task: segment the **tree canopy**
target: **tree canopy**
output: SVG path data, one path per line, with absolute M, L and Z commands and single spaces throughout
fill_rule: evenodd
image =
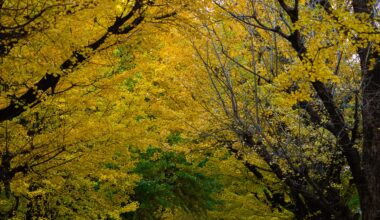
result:
M 258 0 L 205 0 L 201 1 L 181 0 L 0 0 L 0 219 L 337 219 L 355 219 L 374 220 L 380 218 L 380 49 L 380 2 L 363 0 L 343 1 Z

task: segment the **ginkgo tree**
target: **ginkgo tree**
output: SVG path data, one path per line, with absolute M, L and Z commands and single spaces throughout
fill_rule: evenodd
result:
M 206 69 L 210 80 L 209 86 L 214 90 L 213 107 L 219 109 L 220 118 L 228 118 L 227 128 L 235 133 L 247 147 L 253 151 L 266 162 L 268 167 L 289 189 L 288 193 L 296 206 L 293 211 L 299 219 L 310 218 L 334 218 L 354 219 L 362 214 L 363 219 L 378 219 L 378 181 L 375 172 L 378 168 L 376 157 L 378 128 L 376 116 L 378 109 L 376 98 L 379 93 L 377 78 L 379 70 L 378 46 L 379 42 L 377 3 L 362 1 L 343 2 L 335 1 L 282 1 L 214 1 L 215 6 L 206 11 L 216 14 L 218 19 L 202 21 L 203 31 L 207 37 L 202 41 L 193 40 L 198 56 Z M 360 211 L 353 207 L 352 202 L 360 196 Z
M 42 1 L 1 1 L 1 114 L 1 163 L 0 170 L 2 215 L 8 218 L 13 216 L 30 218 L 35 217 L 54 218 L 71 214 L 88 218 L 99 216 L 118 216 L 123 210 L 128 209 L 129 196 L 132 192 L 133 185 L 139 178 L 135 175 L 127 174 L 132 164 L 125 159 L 123 168 L 128 171 L 112 171 L 103 163 L 118 152 L 122 158 L 128 158 L 128 151 L 120 152 L 120 147 L 126 144 L 129 136 L 124 135 L 128 130 L 119 121 L 126 114 L 122 107 L 128 110 L 127 106 L 133 99 L 123 103 L 111 103 L 109 95 L 99 96 L 100 91 L 106 94 L 112 93 L 109 79 L 132 68 L 131 56 L 117 45 L 125 44 L 140 28 L 144 20 L 153 22 L 173 16 L 181 4 L 171 6 L 162 1 L 157 7 L 153 1 Z M 81 193 L 89 192 L 88 197 L 93 199 L 80 199 Z M 115 195 L 112 188 L 116 182 L 119 187 Z M 118 86 L 118 79 L 113 79 L 111 85 Z M 98 190 L 92 190 L 94 185 L 101 184 Z M 114 95 L 121 95 L 113 90 Z M 98 159 L 92 162 L 90 158 Z

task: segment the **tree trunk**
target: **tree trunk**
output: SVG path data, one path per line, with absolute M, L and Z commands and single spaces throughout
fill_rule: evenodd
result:
M 375 46 L 371 45 L 373 43 L 369 41 L 367 48 L 360 48 L 358 52 L 360 58 L 362 77 L 362 97 L 363 105 L 362 109 L 363 129 L 363 143 L 362 166 L 362 178 L 363 182 L 357 184 L 358 190 L 360 195 L 362 215 L 362 220 L 376 220 L 380 219 L 380 55 Z M 371 17 L 376 17 L 376 13 L 373 9 L 379 2 L 377 1 L 361 0 L 353 0 L 352 5 L 355 13 L 360 14 L 365 13 L 371 15 Z M 367 22 L 372 22 L 372 19 Z
M 369 50 L 363 50 L 360 54 L 362 65 L 362 80 L 363 107 L 362 111 L 363 117 L 363 152 L 362 159 L 364 179 L 365 181 L 359 189 L 361 192 L 361 207 L 364 220 L 376 220 L 380 219 L 380 61 L 379 54 L 375 53 L 368 56 Z M 374 67 L 368 67 L 367 61 L 368 57 L 376 62 Z

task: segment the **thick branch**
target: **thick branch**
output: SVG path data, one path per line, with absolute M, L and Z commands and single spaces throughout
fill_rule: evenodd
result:
M 26 108 L 37 104 L 41 101 L 38 96 L 42 93 L 46 93 L 50 89 L 52 89 L 54 94 L 54 89 L 58 83 L 61 77 L 61 75 L 65 75 L 69 73 L 74 71 L 78 66 L 86 61 L 90 56 L 90 54 L 86 54 L 88 50 L 95 51 L 100 47 L 111 34 L 127 34 L 131 32 L 138 25 L 144 20 L 144 16 L 141 14 L 133 20 L 131 24 L 123 28 L 122 26 L 132 17 L 133 17 L 138 10 L 143 6 L 141 1 L 137 1 L 136 5 L 133 8 L 130 13 L 123 17 L 122 18 L 118 17 L 115 21 L 113 25 L 109 27 L 106 33 L 96 41 L 89 45 L 78 51 L 74 51 L 70 58 L 63 62 L 60 67 L 61 71 L 60 73 L 47 73 L 31 88 L 26 92 L 22 95 L 16 99 L 11 101 L 7 107 L 0 109 L 0 122 L 14 118 L 26 111 Z

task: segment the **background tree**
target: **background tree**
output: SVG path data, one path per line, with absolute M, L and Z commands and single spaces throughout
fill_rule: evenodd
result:
M 192 46 L 183 35 L 190 33 L 198 36 L 194 29 L 182 29 L 194 23 L 181 24 L 181 29 L 173 28 L 170 22 L 170 26 L 160 26 L 157 33 L 146 39 L 147 43 L 154 41 L 161 42 L 156 48 L 151 46 L 149 51 L 145 53 L 150 62 L 137 62 L 145 65 L 134 69 L 138 72 L 143 72 L 134 87 L 133 93 L 139 93 L 138 97 L 147 97 L 145 104 L 141 106 L 145 111 L 139 114 L 140 125 L 147 123 L 155 126 L 146 128 L 153 132 L 148 137 L 153 138 L 153 133 L 162 133 L 154 139 L 162 141 L 152 146 L 158 146 L 162 149 L 185 153 L 187 159 L 195 164 L 199 163 L 205 166 L 202 170 L 206 176 L 219 175 L 218 179 L 223 186 L 223 190 L 215 198 L 222 201 L 223 205 L 214 210 L 207 212 L 207 218 L 233 218 L 238 217 L 256 219 L 279 218 L 291 219 L 292 215 L 290 212 L 275 206 L 273 207 L 266 194 L 270 197 L 277 192 L 282 191 L 281 187 L 269 172 L 263 173 L 263 182 L 257 181 L 235 157 L 235 153 L 231 154 L 223 148 L 228 140 L 236 146 L 241 146 L 237 139 L 229 132 L 223 132 L 225 127 L 220 127 L 221 120 L 205 110 L 212 110 L 200 101 L 209 96 L 211 91 L 205 87 L 199 87 L 199 82 L 207 83 L 208 76 L 203 73 L 203 68 L 198 62 L 194 62 L 194 52 Z M 266 164 L 256 157 L 252 157 L 256 165 Z M 158 34 L 168 30 L 171 41 L 166 40 L 167 34 Z M 175 218 L 191 218 L 191 216 L 180 215 Z M 150 73 L 143 69 L 146 64 Z M 136 56 L 137 59 L 146 59 L 141 56 Z M 283 199 L 289 201 L 288 196 Z M 256 166 L 250 166 L 253 170 Z M 268 191 L 270 187 L 272 192 Z

